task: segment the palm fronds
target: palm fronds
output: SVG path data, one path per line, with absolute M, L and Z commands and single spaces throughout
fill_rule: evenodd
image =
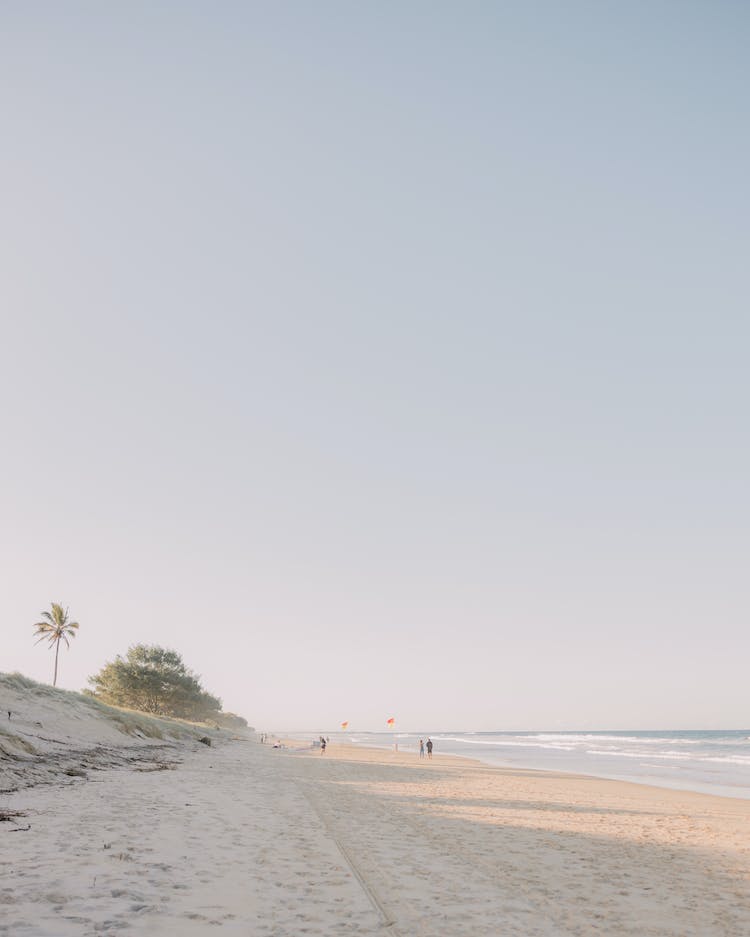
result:
M 67 648 L 71 647 L 69 639 L 75 637 L 80 623 L 69 620 L 69 610 L 58 603 L 51 603 L 51 611 L 40 612 L 41 620 L 34 624 L 36 643 L 46 641 L 50 647 L 55 647 L 55 663 L 53 685 L 56 686 L 59 648 L 60 642 L 64 641 Z

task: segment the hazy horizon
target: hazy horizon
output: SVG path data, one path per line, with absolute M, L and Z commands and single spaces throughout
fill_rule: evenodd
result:
M 468 730 L 742 728 L 748 724 L 748 419 L 749 71 L 749 8 L 728 2 L 381 4 L 226 3 L 4 3 L 0 12 L 0 101 L 4 118 L 0 370 L 0 581 L 4 603 L 0 668 L 52 682 L 53 654 L 33 642 L 33 625 L 54 600 L 82 625 L 70 652 L 61 651 L 58 685 L 72 690 L 135 642 L 174 647 L 208 690 L 259 729 L 376 730 L 395 715 L 397 731 L 452 724 Z

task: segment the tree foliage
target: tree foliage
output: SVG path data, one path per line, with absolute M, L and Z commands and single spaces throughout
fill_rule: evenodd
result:
M 40 613 L 42 620 L 34 625 L 37 642 L 46 641 L 50 647 L 55 646 L 55 654 L 53 686 L 56 686 L 58 668 L 59 646 L 61 641 L 65 641 L 66 647 L 70 647 L 69 639 L 75 637 L 80 623 L 68 620 L 69 611 L 57 603 L 51 603 L 51 613 L 46 611 Z
M 138 644 L 130 647 L 125 657 L 117 656 L 114 661 L 106 664 L 99 673 L 88 679 L 92 687 L 91 694 L 106 703 L 150 713 L 202 721 L 215 717 L 221 710 L 221 700 L 203 689 L 197 676 L 186 668 L 178 652 L 158 646 Z

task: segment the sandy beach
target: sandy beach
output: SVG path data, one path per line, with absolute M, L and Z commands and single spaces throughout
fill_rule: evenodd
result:
M 4 189 L 0 214 L 0 583 L 0 937 L 750 937 L 749 467 L 750 335 L 750 0 L 478 0 L 474 1 L 0 0 L 0 101 Z
M 15 937 L 62 937 L 106 934 L 159 935 L 376 935 L 546 935 L 737 935 L 750 934 L 750 802 L 552 773 L 500 769 L 437 754 L 430 762 L 409 754 L 331 745 L 325 755 L 289 744 L 282 750 L 259 744 L 255 737 L 217 731 L 210 748 L 191 733 L 165 740 L 119 737 L 119 760 L 109 726 L 94 714 L 71 712 L 56 725 L 57 741 L 68 745 L 73 757 L 53 777 L 49 773 L 50 753 L 9 756 L 7 720 L 0 763 L 0 811 L 9 818 L 0 824 L 0 934 Z M 53 738 L 15 716 L 15 734 Z M 86 742 L 72 745 L 75 723 Z

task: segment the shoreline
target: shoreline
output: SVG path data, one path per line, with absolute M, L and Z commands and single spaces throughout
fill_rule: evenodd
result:
M 585 758 L 581 757 L 578 765 L 570 765 L 570 757 L 566 757 L 566 763 L 560 766 L 550 763 L 555 756 L 548 757 L 546 764 L 541 764 L 533 756 L 526 760 L 518 756 L 511 758 L 475 751 L 467 754 L 439 749 L 440 754 L 454 758 L 469 758 L 489 766 L 511 769 L 520 769 L 559 773 L 629 783 L 661 789 L 700 793 L 718 797 L 750 801 L 750 785 L 728 781 L 706 781 L 693 777 L 682 778 L 656 774 L 619 772 L 615 769 L 591 767 L 585 763 Z M 393 744 L 383 744 L 371 739 L 360 742 L 351 740 L 336 733 L 331 743 L 355 748 L 368 747 L 383 751 L 393 751 Z M 419 753 L 413 743 L 413 736 L 402 751 L 416 759 Z M 295 738 L 301 739 L 300 744 L 309 744 L 309 740 L 300 735 L 294 734 Z M 438 734 L 437 739 L 438 746 L 441 740 Z
M 712 785 L 689 781 L 681 783 L 676 779 L 672 782 L 668 779 L 659 780 L 637 775 L 630 776 L 550 768 L 543 768 L 505 761 L 486 759 L 450 753 L 441 753 L 444 757 L 470 760 L 486 766 L 512 770 L 518 769 L 542 774 L 550 772 L 562 774 L 571 777 L 586 778 L 632 784 L 663 790 L 670 790 L 702 794 L 707 796 L 750 801 L 750 789 L 737 788 L 747 793 L 737 793 L 737 789 L 729 785 Z
M 447 767 L 464 765 L 479 769 L 496 770 L 500 775 L 515 774 L 541 779 L 552 777 L 577 782 L 598 782 L 650 790 L 654 796 L 665 793 L 671 793 L 689 796 L 703 797 L 720 801 L 735 801 L 747 805 L 750 816 L 750 797 L 726 795 L 709 790 L 697 790 L 686 787 L 674 787 L 626 777 L 609 777 L 590 773 L 532 767 L 519 764 L 503 764 L 475 757 L 442 752 L 434 754 L 432 759 L 419 759 L 418 753 L 409 751 L 390 751 L 386 748 L 372 745 L 329 743 L 325 755 L 321 755 L 319 749 L 312 749 L 306 740 L 285 738 L 286 753 L 294 755 L 336 759 L 340 761 L 369 762 L 406 767 L 419 767 L 432 764 Z M 363 758 L 348 758 L 350 752 L 363 752 Z M 373 756 L 385 756 L 380 759 Z M 386 755 L 394 756 L 391 760 Z

